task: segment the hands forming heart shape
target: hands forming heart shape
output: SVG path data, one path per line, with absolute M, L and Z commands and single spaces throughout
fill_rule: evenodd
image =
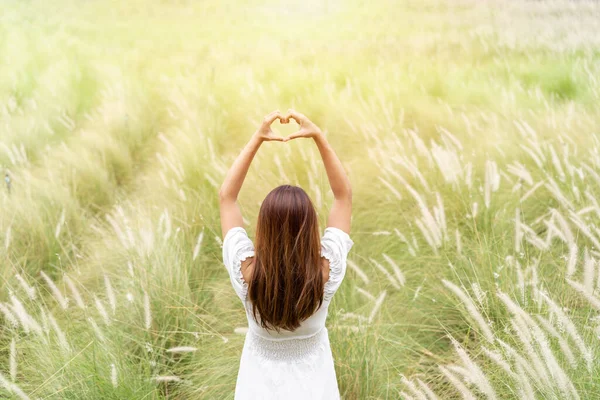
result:
M 262 141 L 278 141 L 285 142 L 297 138 L 314 138 L 322 133 L 319 127 L 311 121 L 304 115 L 292 109 L 289 109 L 286 115 L 281 114 L 279 110 L 274 111 L 265 116 L 261 125 L 255 133 Z M 291 119 L 295 120 L 299 126 L 300 129 L 296 132 L 291 134 L 286 137 L 278 136 L 272 131 L 271 126 L 276 119 L 279 119 L 281 124 L 288 124 Z

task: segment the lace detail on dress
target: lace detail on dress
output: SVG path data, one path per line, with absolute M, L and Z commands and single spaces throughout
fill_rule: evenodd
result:
M 241 269 L 241 263 L 251 256 L 252 258 L 255 254 L 254 250 L 252 246 L 244 246 L 239 250 L 233 265 L 233 273 L 235 274 L 235 278 L 241 285 L 241 291 L 239 294 L 241 298 L 245 301 L 247 296 L 248 287 L 247 283 L 243 277 Z
M 323 247 L 321 253 L 322 257 L 326 258 L 329 262 L 329 277 L 327 281 L 324 286 L 324 300 L 330 300 L 336 292 L 336 288 L 339 286 L 338 284 L 342 277 L 342 273 L 340 263 L 338 258 L 334 256 L 333 252 L 330 249 Z
M 312 358 L 319 356 L 319 352 L 325 350 L 324 338 L 328 333 L 326 328 L 322 328 L 315 334 L 306 338 L 299 338 L 279 340 L 266 339 L 250 331 L 247 332 L 248 347 L 253 354 L 263 359 L 275 362 L 289 362 L 296 363 L 309 361 Z

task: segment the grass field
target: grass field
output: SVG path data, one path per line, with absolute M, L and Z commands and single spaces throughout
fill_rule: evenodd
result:
M 600 3 L 581 1 L 324 1 L 56 1 L 0 1 L 0 165 L 11 181 L 0 192 L 0 398 L 29 399 L 232 399 L 244 336 L 245 315 L 222 264 L 217 192 L 229 165 L 268 111 L 293 107 L 320 124 L 345 165 L 353 185 L 352 249 L 345 281 L 330 307 L 328 325 L 340 390 L 344 399 L 600 399 L 600 184 Z M 303 186 L 317 205 L 322 225 L 333 198 L 315 145 L 300 141 L 262 145 L 239 199 L 252 237 L 260 202 L 273 187 L 286 183 Z M 274 126 L 282 135 L 294 132 L 295 126 Z

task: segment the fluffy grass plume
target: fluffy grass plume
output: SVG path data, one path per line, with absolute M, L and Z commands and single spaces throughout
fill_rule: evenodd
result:
M 259 0 L 184 2 L 137 0 L 110 3 L 68 0 L 53 2 L 7 0 L 0 14 L 0 78 L 0 247 L 0 341 L 2 345 L 0 398 L 137 399 L 231 399 L 247 326 L 246 316 L 223 265 L 217 190 L 234 158 L 267 112 L 295 107 L 322 127 L 349 174 L 353 190 L 352 248 L 343 284 L 329 307 L 328 326 L 340 391 L 344 399 L 589 399 L 600 393 L 597 360 L 600 355 L 600 138 L 600 67 L 598 63 L 600 2 L 562 0 L 483 2 L 474 0 L 271 2 Z M 239 196 L 246 229 L 252 238 L 261 200 L 279 184 L 301 185 L 310 194 L 324 229 L 333 199 L 317 149 L 309 140 L 263 144 Z M 274 124 L 273 129 L 284 136 L 297 127 Z

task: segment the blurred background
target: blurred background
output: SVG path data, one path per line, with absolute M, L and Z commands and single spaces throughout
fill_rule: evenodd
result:
M 351 250 L 346 277 L 329 310 L 328 326 L 340 391 L 344 399 L 590 399 L 600 397 L 600 293 L 600 162 L 598 128 L 600 120 L 600 3 L 593 1 L 356 0 L 300 1 L 0 1 L 0 165 L 3 178 L 0 209 L 0 397 L 28 399 L 232 399 L 247 320 L 222 263 L 217 192 L 229 166 L 267 113 L 292 107 L 314 120 L 324 131 L 350 175 L 354 196 Z M 311 142 L 264 143 L 253 164 L 239 198 L 249 233 L 252 237 L 260 202 L 273 187 L 286 183 L 303 186 L 317 207 L 323 231 L 332 196 L 317 150 Z M 285 136 L 297 129 L 275 123 L 274 129 Z

